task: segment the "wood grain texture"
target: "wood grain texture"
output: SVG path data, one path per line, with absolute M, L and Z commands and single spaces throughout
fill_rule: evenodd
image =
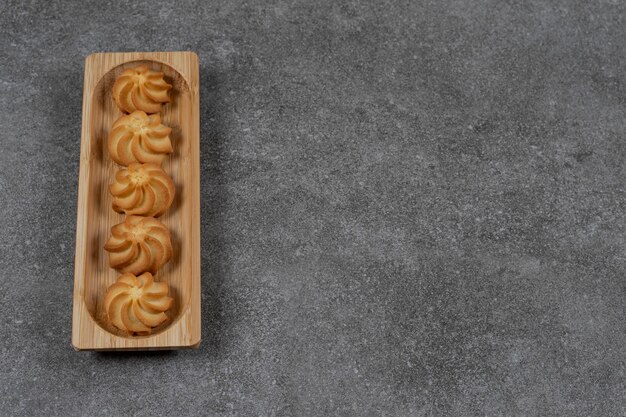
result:
M 200 224 L 199 131 L 199 63 L 197 55 L 191 52 L 135 52 L 131 53 L 97 53 L 87 57 L 85 66 L 76 242 L 73 311 L 72 344 L 76 350 L 136 350 L 173 349 L 198 346 L 201 337 L 200 284 Z M 119 167 L 109 157 L 106 145 L 107 136 L 114 121 L 122 114 L 111 97 L 111 88 L 117 76 L 125 69 L 140 64 L 147 64 L 150 68 L 164 72 L 166 80 L 173 85 L 170 95 L 172 101 L 161 108 L 162 123 L 171 127 L 174 152 L 163 162 L 163 168 L 172 178 L 176 186 L 176 197 L 171 207 L 160 219 L 169 229 L 172 234 L 174 253 L 172 260 L 157 272 L 155 279 L 168 283 L 174 303 L 168 314 L 171 320 L 156 328 L 150 336 L 129 336 L 113 327 L 108 321 L 102 304 L 106 290 L 120 274 L 109 267 L 107 255 L 103 247 L 110 234 L 110 227 L 123 221 L 124 216 L 113 211 L 111 207 L 111 197 L 107 189 Z

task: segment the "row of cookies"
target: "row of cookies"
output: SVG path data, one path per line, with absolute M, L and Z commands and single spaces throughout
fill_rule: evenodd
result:
M 111 228 L 111 235 L 104 247 L 109 254 L 109 266 L 123 274 L 107 290 L 104 301 L 104 308 L 108 319 L 116 327 L 132 335 L 149 334 L 153 328 L 169 319 L 165 312 L 171 307 L 173 299 L 168 296 L 169 288 L 166 282 L 156 282 L 153 275 L 172 258 L 173 251 L 170 233 L 166 226 L 158 219 L 171 205 L 175 196 L 174 182 L 161 166 L 167 155 L 173 152 L 170 136 L 171 129 L 161 123 L 160 111 L 162 104 L 169 102 L 168 92 L 173 87 L 164 80 L 163 73 L 152 70 L 143 65 L 127 69 L 116 79 L 112 91 L 113 100 L 124 114 L 113 125 L 107 139 L 108 151 L 113 161 L 122 166 L 116 173 L 109 187 L 114 211 L 126 214 L 125 221 Z

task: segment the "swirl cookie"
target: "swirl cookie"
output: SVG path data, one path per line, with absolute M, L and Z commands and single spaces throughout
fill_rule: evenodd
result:
M 134 162 L 161 164 L 166 155 L 173 152 L 170 136 L 171 128 L 161 124 L 161 119 L 159 114 L 149 115 L 142 111 L 137 111 L 121 117 L 114 123 L 108 138 L 108 150 L 111 157 L 116 163 L 126 166 Z
M 104 307 L 108 318 L 114 326 L 129 333 L 150 334 L 152 329 L 166 321 L 168 317 L 165 313 L 172 305 L 173 299 L 167 296 L 169 289 L 167 283 L 154 281 L 152 274 L 146 272 L 138 276 L 130 273 L 123 274 L 107 290 L 104 300 Z
M 104 249 L 109 252 L 109 261 L 110 267 L 125 273 L 129 272 L 135 274 L 146 272 L 156 273 L 158 269 L 171 259 L 173 252 L 170 233 L 164 224 L 155 218 L 130 215 L 126 217 L 125 221 L 112 227 L 111 231 L 112 235 L 106 243 Z
M 109 186 L 109 191 L 113 197 L 112 208 L 117 212 L 129 215 L 139 215 L 153 217 L 157 217 L 164 213 L 172 204 L 175 193 L 175 187 L 173 181 L 160 166 L 150 163 L 143 164 L 131 163 L 128 167 L 118 171 L 115 176 L 115 182 Z
M 143 111 L 147 113 L 159 113 L 161 109 L 161 104 L 169 102 L 168 91 L 173 87 L 165 81 L 163 77 L 163 73 L 151 70 L 146 65 L 142 65 L 132 68 L 126 69 L 116 80 L 113 86 L 112 93 L 113 98 L 119 108 L 126 113 L 131 113 L 137 110 Z

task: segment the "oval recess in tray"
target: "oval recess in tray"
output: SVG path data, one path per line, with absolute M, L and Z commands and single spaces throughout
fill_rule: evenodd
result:
M 151 337 L 162 332 L 178 320 L 188 306 L 191 294 L 190 270 L 191 242 L 187 239 L 193 207 L 186 195 L 184 184 L 190 184 L 189 171 L 184 165 L 190 158 L 190 142 L 192 123 L 188 123 L 193 104 L 188 84 L 182 75 L 166 64 L 157 61 L 137 60 L 114 67 L 101 78 L 94 90 L 91 101 L 92 115 L 90 128 L 92 141 L 89 162 L 90 166 L 87 237 L 87 255 L 84 300 L 87 309 L 96 323 L 105 330 L 119 337 L 134 338 Z M 161 113 L 162 123 L 172 128 L 171 138 L 174 151 L 162 164 L 163 168 L 172 178 L 176 187 L 176 195 L 171 207 L 159 218 L 171 232 L 174 253 L 172 259 L 157 272 L 154 279 L 169 283 L 170 295 L 174 300 L 172 307 L 167 313 L 169 320 L 153 330 L 150 336 L 129 336 L 109 323 L 103 307 L 103 301 L 107 288 L 121 275 L 109 266 L 107 253 L 103 247 L 110 235 L 110 227 L 123 221 L 125 215 L 114 212 L 111 207 L 111 197 L 107 188 L 120 168 L 110 157 L 107 150 L 107 137 L 114 122 L 123 114 L 113 101 L 111 93 L 115 80 L 125 69 L 142 64 L 164 73 L 166 81 L 174 86 L 170 91 L 170 102 L 162 106 Z

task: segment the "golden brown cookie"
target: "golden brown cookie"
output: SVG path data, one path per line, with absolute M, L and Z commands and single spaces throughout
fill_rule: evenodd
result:
M 170 233 L 164 224 L 155 218 L 130 215 L 126 217 L 124 222 L 116 225 L 111 228 L 112 235 L 103 247 L 109 252 L 109 261 L 110 267 L 125 273 L 129 272 L 135 274 L 146 272 L 156 273 L 158 269 L 171 259 L 173 252 Z
M 161 119 L 159 114 L 149 115 L 142 111 L 136 111 L 129 115 L 120 117 L 114 124 L 108 138 L 108 150 L 111 157 L 116 163 L 126 166 L 134 162 L 161 164 L 166 155 L 173 152 L 170 136 L 171 128 L 161 124 Z
M 168 91 L 173 87 L 165 81 L 163 77 L 163 73 L 151 70 L 146 65 L 142 65 L 132 68 L 126 69 L 116 80 L 113 86 L 112 93 L 113 99 L 121 110 L 127 113 L 131 113 L 137 110 L 143 111 L 147 113 L 159 113 L 161 109 L 161 104 L 169 102 Z
M 108 318 L 114 326 L 129 333 L 149 334 L 153 328 L 165 322 L 169 317 L 164 313 L 171 307 L 173 299 L 168 296 L 168 283 L 154 281 L 152 274 L 147 272 L 137 276 L 130 273 L 123 274 L 107 290 L 104 301 L 104 307 Z
M 128 167 L 118 171 L 115 176 L 115 182 L 108 187 L 113 198 L 112 207 L 115 211 L 129 215 L 137 215 L 157 217 L 164 213 L 172 204 L 175 193 L 175 187 L 173 181 L 160 166 L 150 163 L 143 164 L 131 163 Z

